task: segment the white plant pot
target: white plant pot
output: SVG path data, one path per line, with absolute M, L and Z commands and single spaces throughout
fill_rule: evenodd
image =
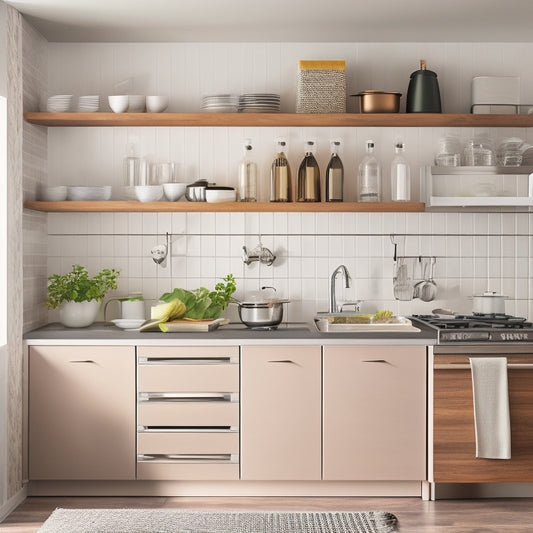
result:
M 69 301 L 62 304 L 59 310 L 59 320 L 64 326 L 73 328 L 86 327 L 92 324 L 95 320 L 100 308 L 101 302 L 102 301 L 92 300 L 91 301 L 77 302 Z

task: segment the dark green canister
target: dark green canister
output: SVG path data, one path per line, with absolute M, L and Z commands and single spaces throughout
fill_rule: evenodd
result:
M 420 60 L 420 69 L 411 74 L 407 93 L 406 104 L 406 113 L 441 113 L 441 106 L 439 86 L 436 73 L 426 69 L 426 60 Z

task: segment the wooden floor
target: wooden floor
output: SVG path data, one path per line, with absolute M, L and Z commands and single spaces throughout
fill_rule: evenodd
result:
M 441 500 L 434 502 L 429 502 L 416 498 L 362 498 L 342 497 L 314 498 L 249 498 L 140 497 L 30 497 L 0 524 L 0 533 L 35 533 L 53 510 L 57 507 L 70 508 L 164 508 L 214 510 L 262 510 L 351 511 L 382 510 L 394 513 L 399 519 L 398 531 L 405 533 L 489 533 L 503 533 L 507 532 L 522 533 L 533 531 L 533 499 L 461 500 Z

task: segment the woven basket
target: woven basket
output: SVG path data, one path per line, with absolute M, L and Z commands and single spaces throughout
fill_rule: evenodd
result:
M 299 60 L 299 66 L 296 113 L 346 113 L 346 87 L 345 60 Z

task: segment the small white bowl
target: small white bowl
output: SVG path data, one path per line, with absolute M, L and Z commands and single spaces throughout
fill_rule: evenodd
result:
M 137 113 L 145 111 L 146 101 L 146 97 L 143 95 L 129 95 L 128 98 L 129 103 L 128 108 L 128 112 L 132 112 Z
M 111 321 L 118 327 L 125 330 L 138 330 L 146 320 L 142 319 L 115 319 Z
M 167 96 L 146 96 L 146 108 L 147 112 L 154 113 L 158 113 L 163 112 L 167 109 L 169 100 Z
M 163 194 L 163 189 L 162 185 L 146 185 L 144 186 L 135 186 L 135 192 L 137 199 L 141 202 L 153 202 L 158 201 L 162 198 Z
M 170 201 L 176 201 L 180 199 L 184 194 L 186 189 L 187 183 L 164 183 L 163 186 L 165 197 Z
M 112 194 L 112 186 L 69 186 L 67 189 L 67 199 L 73 201 L 106 201 L 110 199 Z
M 210 203 L 227 202 L 232 202 L 236 201 L 236 190 L 233 188 L 224 188 L 208 187 L 205 191 L 206 202 Z
M 63 201 L 67 199 L 67 186 L 49 186 L 42 188 L 40 196 L 42 201 Z
M 113 112 L 118 113 L 125 113 L 128 109 L 129 103 L 129 99 L 128 95 L 113 95 L 108 97 L 109 105 Z

